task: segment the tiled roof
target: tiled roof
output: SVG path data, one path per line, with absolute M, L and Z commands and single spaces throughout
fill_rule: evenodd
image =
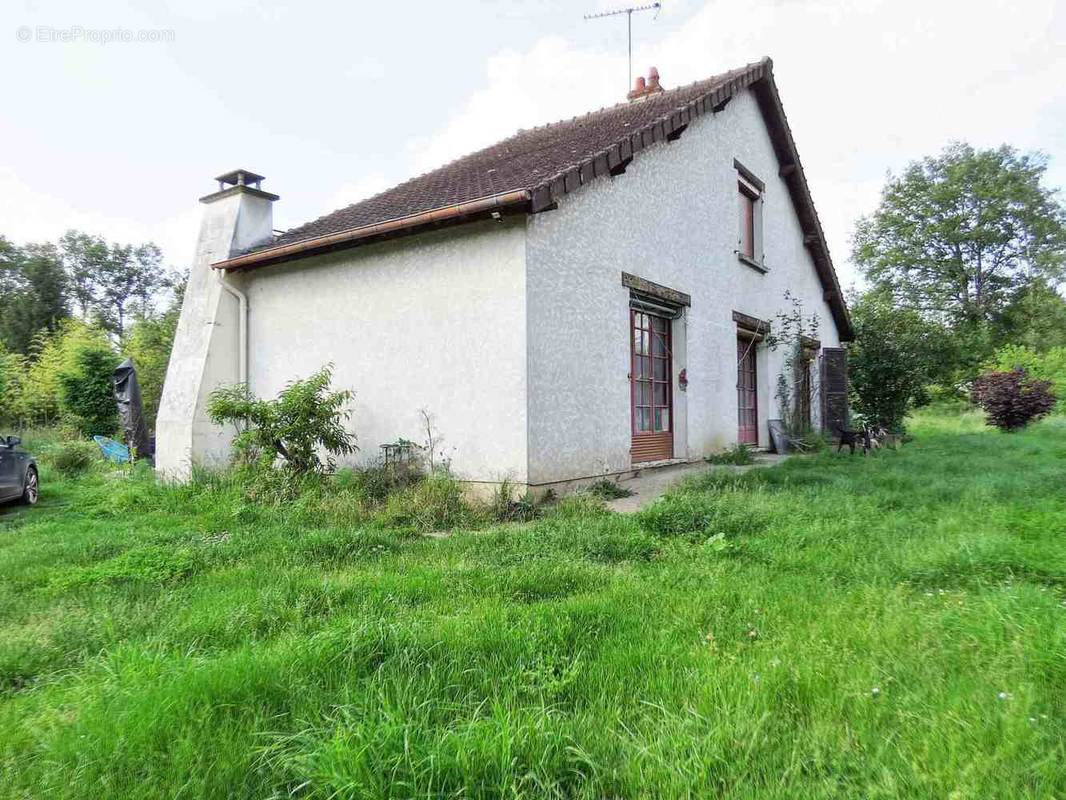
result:
M 553 208 L 557 199 L 602 176 L 620 174 L 631 159 L 647 146 L 679 137 L 694 118 L 721 110 L 735 94 L 750 87 L 759 105 L 791 197 L 841 338 L 848 341 L 853 335 L 850 318 L 772 74 L 772 62 L 769 58 L 698 82 L 570 119 L 520 132 L 504 140 L 357 203 L 290 230 L 263 245 L 215 264 L 216 269 L 242 270 L 314 255 L 501 213 L 538 213 Z
M 281 234 L 270 246 L 285 245 L 519 189 L 533 190 L 638 131 L 761 65 L 755 64 L 649 97 L 639 102 L 628 102 L 563 121 L 521 131 L 508 138 L 378 194 Z

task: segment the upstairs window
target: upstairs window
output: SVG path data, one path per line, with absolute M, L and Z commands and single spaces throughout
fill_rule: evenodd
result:
M 758 202 L 758 196 L 741 180 L 738 184 L 740 205 L 740 226 L 739 253 L 746 258 L 754 260 L 756 256 L 755 243 L 755 226 L 756 206 Z
M 765 271 L 762 236 L 763 228 L 762 216 L 764 184 L 749 170 L 735 160 L 734 165 L 737 170 L 738 192 L 738 234 L 737 255 L 742 262 L 761 271 Z

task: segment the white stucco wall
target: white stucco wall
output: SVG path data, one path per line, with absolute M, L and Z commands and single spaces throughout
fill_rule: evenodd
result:
M 208 419 L 207 406 L 211 391 L 221 385 L 240 381 L 239 309 L 237 300 L 224 290 L 211 264 L 272 236 L 271 196 L 241 188 L 220 192 L 202 199 L 200 230 L 156 420 L 156 470 L 166 479 L 187 481 L 194 466 L 217 468 L 228 465 L 233 433 L 216 426 Z
M 328 362 L 335 364 L 334 387 L 355 390 L 352 424 L 361 449 L 354 461 L 365 462 L 380 457 L 379 445 L 402 437 L 421 443 L 425 439 L 419 409 L 428 409 L 457 476 L 473 481 L 527 481 L 525 219 L 515 218 L 502 222 L 485 222 L 251 271 L 239 279 L 249 298 L 249 383 L 257 396 L 274 396 L 289 380 L 306 376 Z
M 802 301 L 806 315 L 818 314 L 822 346 L 838 346 L 839 337 L 799 224 L 756 100 L 745 90 L 716 115 L 700 116 L 676 142 L 659 144 L 638 154 L 625 173 L 617 178 L 598 179 L 561 201 L 558 210 L 533 216 L 528 223 L 526 288 L 529 337 L 529 482 L 541 483 L 625 470 L 630 466 L 629 290 L 620 284 L 623 271 L 692 295 L 692 306 L 674 328 L 675 348 L 682 332 L 686 344 L 674 362 L 675 416 L 685 421 L 675 435 L 675 457 L 696 458 L 737 441 L 736 332 L 733 310 L 769 321 L 790 307 L 783 296 L 787 289 Z M 766 183 L 763 208 L 764 275 L 737 259 L 738 199 L 735 158 Z M 784 352 L 758 351 L 759 444 L 767 443 L 767 419 L 779 416 L 773 394 Z M 688 391 L 677 391 L 676 374 L 687 367 Z

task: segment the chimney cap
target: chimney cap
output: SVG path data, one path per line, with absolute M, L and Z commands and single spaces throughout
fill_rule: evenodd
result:
M 236 169 L 218 176 L 214 179 L 218 181 L 218 190 L 212 193 L 200 198 L 201 202 L 209 203 L 219 199 L 239 193 L 246 193 L 275 202 L 279 196 L 262 190 L 261 184 L 265 177 L 244 169 Z
M 265 177 L 244 169 L 237 169 L 216 177 L 220 185 L 220 189 L 227 185 L 235 186 L 242 185 L 254 185 L 255 188 L 260 188 L 259 184 Z

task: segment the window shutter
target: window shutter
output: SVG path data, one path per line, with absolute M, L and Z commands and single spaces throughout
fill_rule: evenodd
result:
M 848 383 L 846 350 L 842 348 L 823 348 L 822 353 L 822 408 L 823 428 L 830 434 L 847 427 L 848 415 Z

